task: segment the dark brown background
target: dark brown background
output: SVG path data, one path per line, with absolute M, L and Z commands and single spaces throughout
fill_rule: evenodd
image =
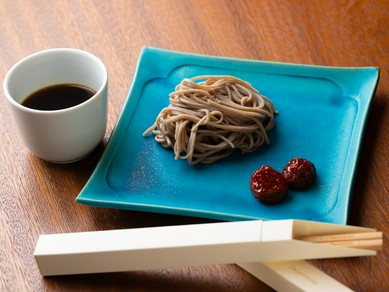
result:
M 57 47 L 72 47 L 86 50 L 95 54 L 103 60 L 109 70 L 109 114 L 108 127 L 104 141 L 108 140 L 122 107 L 130 85 L 141 47 L 146 45 L 187 52 L 241 58 L 335 66 L 380 66 L 381 78 L 367 123 L 353 195 L 350 224 L 383 230 L 387 242 L 388 226 L 389 82 L 389 1 L 293 1 L 271 0 L 246 1 L 186 0 L 137 0 L 129 1 L 35 0 L 31 1 L 3 0 L 0 4 L 0 72 L 2 79 L 10 67 L 21 58 L 39 50 Z M 153 290 L 157 289 L 176 290 L 265 291 L 271 289 L 235 265 L 219 265 L 203 267 L 118 273 L 110 274 L 41 278 L 32 255 L 39 234 L 209 222 L 208 220 L 98 208 L 77 204 L 73 201 L 88 179 L 104 148 L 105 142 L 88 158 L 72 165 L 62 166 L 47 163 L 33 156 L 24 146 L 18 135 L 5 100 L 0 98 L 1 126 L 0 160 L 0 290 L 22 291 L 115 290 Z M 375 257 L 311 261 L 314 265 L 351 288 L 360 291 L 374 290 L 380 291 L 389 290 L 388 275 L 388 253 L 386 241 L 383 250 Z

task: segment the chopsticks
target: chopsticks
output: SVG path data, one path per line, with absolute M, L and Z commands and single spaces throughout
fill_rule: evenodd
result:
M 334 234 L 313 236 L 309 236 L 298 238 L 298 240 L 306 241 L 314 243 L 318 243 L 327 244 L 338 246 L 356 248 L 374 250 L 381 250 L 383 243 L 383 232 L 360 232 L 358 233 L 354 233 Z

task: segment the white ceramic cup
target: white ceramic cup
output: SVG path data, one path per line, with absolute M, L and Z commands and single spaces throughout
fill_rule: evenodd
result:
M 100 142 L 106 130 L 108 89 L 106 68 L 102 61 L 95 56 L 87 52 L 75 49 L 65 48 L 59 48 L 39 52 L 22 59 L 11 68 L 5 77 L 3 86 L 4 94 L 10 105 L 13 116 L 22 138 L 29 149 L 37 156 L 47 161 L 57 163 L 68 163 L 80 160 L 89 154 Z M 22 105 L 23 100 L 32 93 L 42 88 L 57 84 L 77 84 L 86 86 L 96 91 L 94 96 L 82 103 L 69 108 L 57 110 L 40 110 L 32 109 Z

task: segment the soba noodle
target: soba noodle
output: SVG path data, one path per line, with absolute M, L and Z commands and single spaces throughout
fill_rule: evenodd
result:
M 270 144 L 267 133 L 274 125 L 274 116 L 276 112 L 273 103 L 266 97 L 261 94 L 247 82 L 232 76 L 200 76 L 189 79 L 183 79 L 181 83 L 177 85 L 174 92 L 170 94 L 170 104 L 159 113 L 154 124 L 143 133 L 144 137 L 151 132 L 155 135 L 155 140 L 166 148 L 173 148 L 175 155 L 175 159 L 185 159 L 191 164 L 203 163 L 208 164 L 229 156 L 234 149 L 239 149 L 244 153 L 252 152 L 265 143 Z

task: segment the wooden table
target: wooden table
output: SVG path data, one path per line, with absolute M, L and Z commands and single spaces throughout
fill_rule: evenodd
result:
M 31 1 L 3 0 L 0 4 L 1 34 L 0 41 L 0 68 L 2 79 L 10 67 L 21 58 L 40 50 L 56 47 L 74 47 L 94 53 L 103 60 L 109 71 L 109 111 L 108 126 L 104 142 L 87 159 L 70 165 L 56 165 L 47 163 L 33 156 L 25 147 L 19 136 L 4 97 L 0 99 L 1 125 L 0 156 L 0 291 L 141 290 L 230 291 L 266 291 L 270 288 L 235 265 L 227 265 L 92 275 L 70 276 L 42 278 L 32 256 L 38 236 L 42 234 L 209 222 L 210 220 L 169 215 L 146 213 L 92 207 L 75 203 L 75 198 L 87 181 L 99 159 L 116 122 L 129 88 L 141 48 L 146 45 L 180 51 L 240 58 L 334 66 L 380 66 L 381 79 L 373 102 L 364 137 L 351 205 L 350 224 L 375 228 L 384 232 L 384 249 L 374 257 L 321 260 L 311 261 L 315 266 L 351 288 L 360 291 L 389 291 L 388 215 L 389 163 L 389 4 L 386 0 L 376 1 L 293 1 L 271 0 L 252 1 L 226 0 L 128 0 L 99 1 L 79 0 L 35 0 Z

